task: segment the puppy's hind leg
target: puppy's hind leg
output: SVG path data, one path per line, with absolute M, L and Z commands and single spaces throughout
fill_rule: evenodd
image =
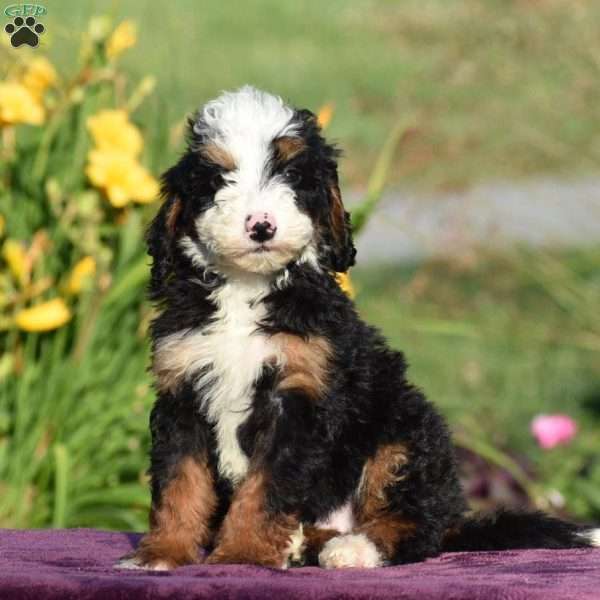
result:
M 403 477 L 402 469 L 407 460 L 406 449 L 400 445 L 387 445 L 379 448 L 374 457 L 368 460 L 364 467 L 362 480 L 358 490 L 354 504 L 354 514 L 356 525 L 352 532 L 334 537 L 325 543 L 319 554 L 319 565 L 325 568 L 347 568 L 351 567 L 366 568 L 378 567 L 392 562 L 399 546 L 414 539 L 417 534 L 417 523 L 393 507 L 390 496 L 398 491 L 394 489 Z

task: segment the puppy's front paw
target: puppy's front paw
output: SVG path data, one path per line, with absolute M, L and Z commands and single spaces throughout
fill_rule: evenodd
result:
M 142 570 L 165 571 L 171 570 L 177 566 L 173 561 L 167 559 L 153 558 L 145 558 L 136 554 L 123 556 L 114 566 L 115 568 L 129 570 Z
M 195 564 L 202 561 L 196 544 L 180 538 L 155 536 L 151 533 L 143 537 L 135 551 L 123 557 L 114 567 L 125 569 L 142 569 L 158 571 L 168 571 L 180 566 Z
M 319 554 L 319 565 L 324 568 L 330 569 L 337 568 L 348 568 L 352 567 L 363 568 L 371 568 L 382 566 L 383 562 L 382 558 L 374 544 L 363 534 L 348 534 L 334 537 L 327 542 Z

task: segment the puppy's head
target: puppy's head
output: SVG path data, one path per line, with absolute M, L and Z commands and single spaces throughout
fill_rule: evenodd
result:
M 338 185 L 336 150 L 323 139 L 314 114 L 307 110 L 295 110 L 285 105 L 281 99 L 250 87 L 245 87 L 236 92 L 224 94 L 204 106 L 190 122 L 188 149 L 178 163 L 163 176 L 164 203 L 152 224 L 148 236 L 149 250 L 154 259 L 153 286 L 158 288 L 177 265 L 186 265 L 198 274 L 244 272 L 277 274 L 294 262 L 309 262 L 316 268 L 333 271 L 344 271 L 353 264 L 355 254 L 349 223 L 349 215 L 344 209 Z

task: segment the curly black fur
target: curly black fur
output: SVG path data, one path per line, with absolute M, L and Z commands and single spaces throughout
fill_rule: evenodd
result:
M 266 468 L 270 474 L 267 495 L 268 510 L 275 514 L 297 514 L 306 525 L 324 518 L 356 493 L 364 466 L 383 444 L 400 444 L 408 450 L 408 460 L 392 489 L 386 490 L 389 501 L 387 512 L 415 524 L 414 536 L 399 544 L 390 562 L 401 563 L 422 560 L 446 550 L 490 549 L 536 547 L 574 547 L 588 545 L 577 527 L 543 515 L 502 513 L 480 519 L 465 518 L 467 506 L 460 486 L 449 432 L 445 421 L 423 394 L 406 380 L 406 362 L 402 354 L 389 348 L 382 336 L 359 318 L 353 305 L 334 280 L 334 271 L 345 271 L 355 260 L 348 213 L 343 212 L 344 235 L 335 235 L 331 214 L 338 183 L 336 164 L 337 150 L 323 139 L 313 113 L 297 111 L 307 149 L 287 164 L 273 164 L 274 171 L 293 168 L 299 173 L 295 187 L 298 207 L 309 215 L 319 233 L 319 271 L 310 265 L 289 264 L 286 285 L 273 284 L 264 301 L 267 317 L 256 326 L 267 335 L 287 332 L 306 340 L 318 335 L 327 340 L 332 349 L 326 394 L 317 400 L 294 388 L 274 395 L 279 373 L 273 365 L 265 365 L 246 418 L 238 431 L 239 444 L 254 465 Z M 193 226 L 195 216 L 212 205 L 220 169 L 195 151 L 204 141 L 192 132 L 189 151 L 163 177 L 164 202 L 148 232 L 148 248 L 153 260 L 150 295 L 162 310 L 151 327 L 154 346 L 164 337 L 184 329 L 200 330 L 212 322 L 216 308 L 210 293 L 227 282 L 216 272 L 193 265 L 176 244 L 183 234 L 198 238 Z M 190 380 L 173 392 L 160 392 L 151 417 L 152 446 L 151 469 L 153 503 L 160 504 L 161 495 L 184 456 L 208 456 L 221 504 L 214 519 L 217 526 L 227 511 L 234 486 L 218 472 L 213 425 L 206 420 L 206 408 L 211 390 L 196 390 Z

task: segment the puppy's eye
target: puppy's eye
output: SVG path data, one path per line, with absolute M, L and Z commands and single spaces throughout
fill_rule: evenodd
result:
M 302 173 L 298 169 L 294 168 L 287 168 L 283 173 L 283 177 L 286 182 L 291 185 L 297 184 L 301 181 L 302 177 Z
M 214 192 L 215 191 L 216 191 L 222 187 L 224 183 L 224 180 L 220 172 L 212 176 L 209 181 L 210 186 Z

